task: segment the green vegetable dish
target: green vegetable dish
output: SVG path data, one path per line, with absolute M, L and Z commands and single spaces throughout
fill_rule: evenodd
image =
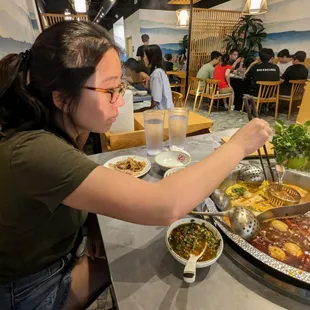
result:
M 277 121 L 275 127 L 275 134 L 272 141 L 275 151 L 277 163 L 284 165 L 288 168 L 302 170 L 308 170 L 310 167 L 310 121 L 307 122 L 303 125 L 299 123 L 287 126 L 281 121 Z
M 189 223 L 188 224 L 184 224 L 177 227 L 172 231 L 168 239 L 170 245 L 173 251 L 180 256 L 185 259 L 189 259 L 190 254 L 199 255 L 204 248 L 206 242 L 207 246 L 203 256 L 198 261 L 206 261 L 215 258 L 217 254 L 221 241 L 215 237 L 214 233 L 205 226 L 205 224 Z

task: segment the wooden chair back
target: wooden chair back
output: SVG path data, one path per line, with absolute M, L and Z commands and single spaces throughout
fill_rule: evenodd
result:
M 183 94 L 182 94 L 178 92 L 172 91 L 172 96 L 173 102 L 175 107 L 183 107 L 182 98 L 183 100 Z
M 294 100 L 302 100 L 304 93 L 306 80 L 290 80 L 289 82 L 292 84 L 291 97 Z
M 284 101 L 288 101 L 289 103 L 288 119 L 290 119 L 294 101 L 301 101 L 303 98 L 306 81 L 307 80 L 291 80 L 288 82 L 292 84 L 290 96 L 280 95 L 280 100 Z
M 186 106 L 188 99 L 189 95 L 191 95 L 195 96 L 194 106 L 193 110 L 195 110 L 196 105 L 198 97 L 202 95 L 206 86 L 206 80 L 194 77 L 190 77 L 189 82 L 188 88 L 184 104 L 184 106 Z
M 263 81 L 258 81 L 257 83 L 260 87 L 259 86 L 259 91 L 257 99 L 257 104 L 264 103 L 276 102 L 279 98 L 279 92 L 281 81 L 269 81 L 271 82 Z
M 279 101 L 280 89 L 280 85 L 283 81 L 256 81 L 259 86 L 259 90 L 258 97 L 254 99 L 257 105 L 258 110 L 260 110 L 260 105 L 264 103 L 274 103 L 276 104 L 275 109 L 275 119 L 277 119 L 278 113 Z
M 207 79 L 206 81 L 206 85 L 205 90 L 203 94 L 204 97 L 206 98 L 213 99 L 216 94 L 218 87 L 218 85 L 220 81 L 218 80 L 211 79 Z
M 302 101 L 297 118 L 297 122 L 304 124 L 305 122 L 310 120 L 310 103 L 309 105 L 310 99 L 310 81 L 307 81 L 306 83 L 304 95 Z

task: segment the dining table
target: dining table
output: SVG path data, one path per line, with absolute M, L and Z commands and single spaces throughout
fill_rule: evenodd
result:
M 167 227 L 141 225 L 130 223 L 100 215 L 98 215 L 98 219 L 109 265 L 113 288 L 113 295 L 118 309 L 123 310 L 247 310 L 279 310 L 283 309 L 302 310 L 309 310 L 309 306 L 295 299 L 289 294 L 283 294 L 273 285 L 269 275 L 259 278 L 252 273 L 250 268 L 246 268 L 237 263 L 229 253 L 230 246 L 225 242 L 224 251 L 219 260 L 210 267 L 197 270 L 197 276 L 194 284 L 185 283 L 182 276 L 184 267 L 171 256 L 165 243 Z M 221 143 L 221 137 L 233 135 L 237 129 L 232 129 L 224 131 L 186 138 L 185 150 L 190 153 L 192 161 L 199 161 L 214 151 Z M 163 177 L 164 172 L 155 164 L 154 157 L 147 155 L 145 146 L 140 147 L 93 155 L 89 158 L 98 163 L 103 164 L 116 156 L 127 155 L 137 155 L 146 157 L 152 162 L 152 168 L 142 179 L 148 182 L 159 182 Z M 206 181 L 213 176 L 206 175 Z M 114 189 L 117 195 L 117 184 Z M 140 195 L 139 191 L 132 195 Z

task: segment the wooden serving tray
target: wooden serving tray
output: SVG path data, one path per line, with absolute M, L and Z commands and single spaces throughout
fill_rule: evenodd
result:
M 274 157 L 274 153 L 273 144 L 268 141 L 266 144 L 267 152 L 270 157 Z M 259 157 L 258 153 L 257 151 L 247 156 L 247 158 L 255 158 Z M 221 140 L 226 143 L 227 142 L 230 140 L 230 137 L 222 137 Z M 261 153 L 263 157 L 265 157 L 265 153 L 263 148 L 261 148 Z

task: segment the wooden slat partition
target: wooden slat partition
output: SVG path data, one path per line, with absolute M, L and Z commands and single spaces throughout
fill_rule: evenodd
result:
M 86 14 L 74 14 L 69 15 L 61 14 L 42 13 L 41 12 L 40 17 L 42 22 L 43 28 L 44 29 L 49 27 L 59 22 L 66 20 L 66 18 L 70 18 L 70 20 L 88 20 L 88 15 Z
M 193 10 L 191 34 L 190 51 L 190 76 L 195 76 L 202 65 L 210 61 L 210 53 L 215 50 L 225 52 L 223 41 L 226 35 L 231 35 L 233 28 L 243 13 L 239 11 L 233 11 L 217 10 L 194 8 Z

